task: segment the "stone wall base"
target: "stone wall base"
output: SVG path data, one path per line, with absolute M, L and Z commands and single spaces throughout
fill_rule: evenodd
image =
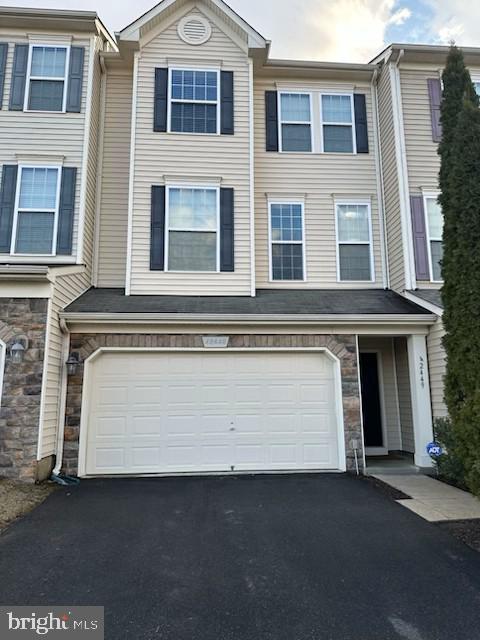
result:
M 19 336 L 27 346 L 22 363 L 14 364 L 6 357 L 0 408 L 0 476 L 32 483 L 37 479 L 37 454 L 46 329 L 48 299 L 0 298 L 0 340 L 9 347 Z

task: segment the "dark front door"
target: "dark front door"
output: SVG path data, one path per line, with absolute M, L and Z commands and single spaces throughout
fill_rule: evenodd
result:
M 365 445 L 366 449 L 381 449 L 385 448 L 381 410 L 380 390 L 379 379 L 378 357 L 376 353 L 360 353 L 360 370 L 362 401 L 362 405 Z

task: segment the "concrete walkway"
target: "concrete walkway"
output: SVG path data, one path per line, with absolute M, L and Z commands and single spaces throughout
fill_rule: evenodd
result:
M 373 476 L 411 497 L 411 500 L 399 500 L 398 502 L 426 520 L 431 522 L 440 521 L 449 521 L 475 519 L 480 519 L 480 501 L 472 495 L 425 475 L 387 475 L 380 474 Z

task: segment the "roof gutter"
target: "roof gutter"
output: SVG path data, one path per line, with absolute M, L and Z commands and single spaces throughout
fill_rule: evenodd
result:
M 92 323 L 107 324 L 122 324 L 126 323 L 137 324 L 153 323 L 158 324 L 169 324 L 173 323 L 190 324 L 259 324 L 263 323 L 276 325 L 291 324 L 334 324 L 339 325 L 362 324 L 422 324 L 429 325 L 435 322 L 436 316 L 432 314 L 355 314 L 346 314 L 342 315 L 334 314 L 242 314 L 186 314 L 164 313 L 84 313 L 64 312 L 59 315 L 67 324 L 88 324 Z
M 11 265 L 0 266 L 0 280 L 5 281 L 5 280 L 22 281 L 49 281 L 49 266 Z

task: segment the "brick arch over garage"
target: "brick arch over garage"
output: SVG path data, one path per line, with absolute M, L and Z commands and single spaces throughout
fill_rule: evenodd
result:
M 362 447 L 361 410 L 357 355 L 356 338 L 352 335 L 310 334 L 231 334 L 228 349 L 299 349 L 315 349 L 324 348 L 338 359 L 340 363 L 347 469 L 355 470 L 355 455 L 351 445 L 353 439 Z M 75 376 L 70 376 L 68 380 L 66 405 L 63 468 L 66 473 L 76 474 L 78 467 L 79 442 L 84 374 L 84 361 L 101 348 L 140 349 L 203 349 L 202 334 L 71 334 L 71 351 L 77 353 L 81 362 Z M 363 457 L 359 450 L 360 463 Z

